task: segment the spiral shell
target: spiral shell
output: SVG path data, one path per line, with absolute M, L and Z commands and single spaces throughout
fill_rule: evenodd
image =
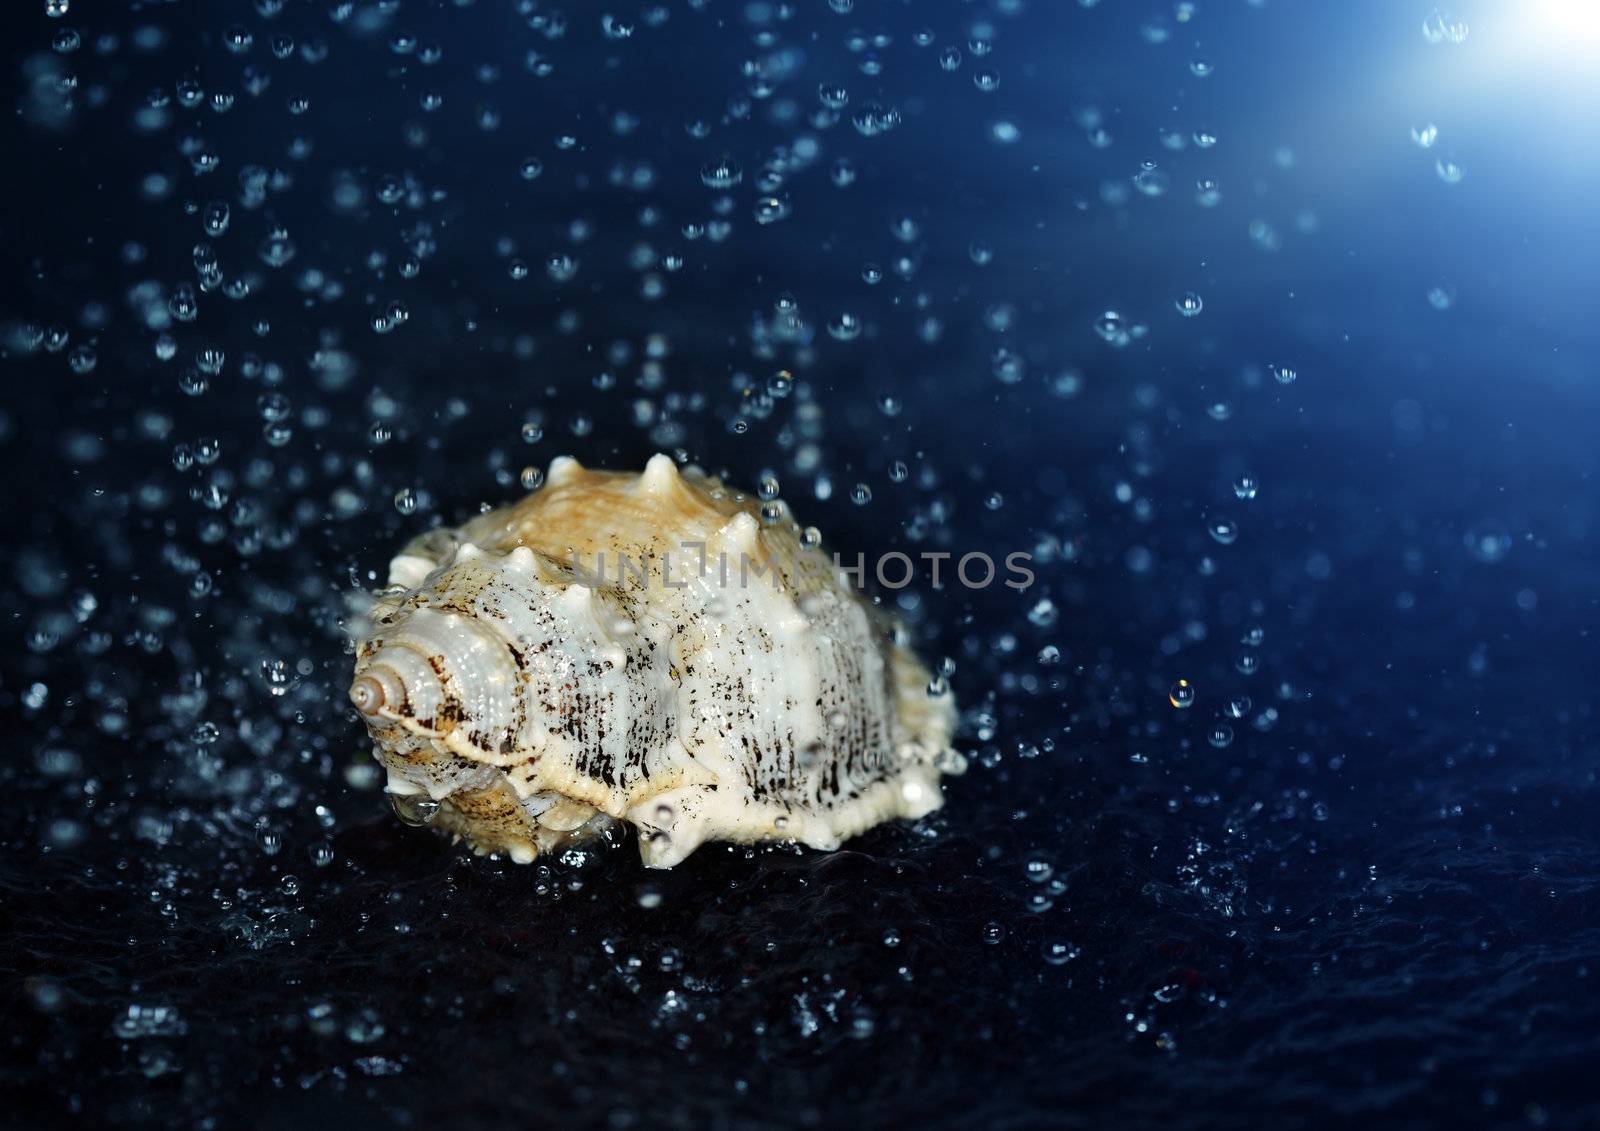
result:
M 919 817 L 941 806 L 940 774 L 964 768 L 950 744 L 955 712 L 949 694 L 929 695 L 929 673 L 897 637 L 897 629 L 846 581 L 779 504 L 762 504 L 696 469 L 657 454 L 640 474 L 585 470 L 568 457 L 552 461 L 543 487 L 517 503 L 414 539 L 391 563 L 388 588 L 373 600 L 349 698 L 365 718 L 398 810 L 469 841 L 479 852 L 503 851 L 522 863 L 623 821 L 635 826 L 645 864 L 671 868 L 705 841 L 793 840 L 824 850 L 888 818 Z

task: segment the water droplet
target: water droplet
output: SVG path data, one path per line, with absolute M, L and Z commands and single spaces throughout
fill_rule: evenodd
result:
M 1238 528 L 1235 522 L 1229 518 L 1220 516 L 1208 520 L 1208 532 L 1215 541 L 1222 545 L 1232 545 L 1238 538 Z
M 1083 374 L 1077 370 L 1068 368 L 1055 375 L 1051 382 L 1051 389 L 1054 395 L 1063 398 L 1069 398 L 1074 397 L 1081 392 L 1084 384 Z
M 791 207 L 787 196 L 766 196 L 757 199 L 754 208 L 754 218 L 758 224 L 766 225 L 777 222 L 788 217 L 791 211 Z
M 1459 19 L 1443 9 L 1435 8 L 1425 20 L 1422 26 L 1422 33 L 1425 40 L 1432 45 L 1459 45 L 1465 42 L 1469 34 L 1469 28 L 1465 21 Z
M 1126 344 L 1129 337 L 1121 314 L 1113 310 L 1107 310 L 1100 316 L 1095 325 L 1096 332 L 1106 341 L 1114 345 Z
M 1079 956 L 1081 952 L 1078 947 L 1069 942 L 1058 940 L 1047 940 L 1042 944 L 1041 951 L 1044 962 L 1054 966 L 1064 965 Z
M 563 283 L 571 280 L 577 272 L 580 263 L 575 257 L 563 252 L 558 252 L 550 255 L 546 260 L 546 272 L 549 278 L 558 283 Z
M 1152 161 L 1145 161 L 1134 175 L 1132 181 L 1135 188 L 1142 196 L 1157 197 L 1164 195 L 1170 183 L 1170 177 Z
M 293 259 L 296 253 L 296 246 L 284 229 L 276 229 L 259 245 L 258 254 L 262 261 L 272 268 L 281 268 Z
M 842 312 L 828 323 L 828 331 L 831 336 L 840 341 L 852 341 L 860 335 L 862 328 L 861 321 L 854 315 L 848 312 Z
M 260 666 L 262 677 L 266 681 L 270 693 L 274 696 L 282 696 L 290 690 L 292 685 L 292 677 L 287 662 L 281 659 L 262 659 Z
M 206 206 L 203 215 L 203 226 L 207 235 L 217 237 L 226 233 L 230 223 L 230 209 L 227 203 L 219 201 L 213 201 Z
M 701 180 L 706 186 L 720 190 L 734 187 L 742 181 L 743 176 L 742 167 L 729 156 L 725 155 L 718 160 L 706 164 L 701 171 Z
M 1476 561 L 1486 564 L 1494 564 L 1504 559 L 1513 547 L 1513 540 L 1509 531 L 1495 520 L 1475 525 L 1464 534 L 1464 544 L 1470 556 Z
M 1197 292 L 1189 291 L 1175 300 L 1175 307 L 1182 316 L 1189 318 L 1197 316 L 1203 309 L 1203 300 Z
M 1026 364 L 1020 355 L 1007 348 L 998 349 L 991 359 L 991 372 L 1003 384 L 1014 385 L 1020 383 L 1026 375 Z
M 852 122 L 858 133 L 864 136 L 877 136 L 892 130 L 900 124 L 901 118 L 899 111 L 892 107 L 886 107 L 876 102 L 869 102 L 862 105 L 852 118 Z
M 391 807 L 398 819 L 410 826 L 419 827 L 428 825 L 437 815 L 441 803 L 422 795 L 407 795 L 389 794 Z
M 818 87 L 818 96 L 823 105 L 834 110 L 842 109 L 848 102 L 848 90 L 840 84 L 824 82 Z
M 275 856 L 282 850 L 283 840 L 281 832 L 263 821 L 258 823 L 255 830 L 257 842 L 264 854 L 270 856 Z
M 1192 706 L 1195 700 L 1195 687 L 1186 679 L 1180 679 L 1169 689 L 1169 701 L 1174 708 L 1181 709 L 1186 709 Z
M 1233 487 L 1236 497 L 1241 500 L 1251 500 L 1257 497 L 1258 485 L 1256 478 L 1252 475 L 1246 474 L 1240 476 L 1234 483 Z
M 345 1037 L 355 1044 L 369 1044 L 381 1038 L 386 1030 L 378 1013 L 370 1007 L 364 1007 L 348 1021 L 345 1027 Z

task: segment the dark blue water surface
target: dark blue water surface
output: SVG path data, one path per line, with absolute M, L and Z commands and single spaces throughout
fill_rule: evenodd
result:
M 1600 38 L 1583 4 L 1127 0 L 569 2 L 23 1 L 5 6 L 0 463 L 4 486 L 0 926 L 0 1110 L 6 1125 L 348 1127 L 1593 1126 L 1600 1116 L 1597 534 Z M 1035 585 L 888 589 L 930 661 L 949 659 L 971 769 L 932 818 L 873 830 L 835 853 L 708 846 L 671 873 L 647 873 L 630 844 L 522 867 L 466 853 L 392 818 L 346 689 L 345 620 L 405 537 L 521 495 L 523 470 L 567 452 L 594 466 L 636 467 L 662 449 L 754 485 L 765 473 L 841 553 L 1032 553 Z

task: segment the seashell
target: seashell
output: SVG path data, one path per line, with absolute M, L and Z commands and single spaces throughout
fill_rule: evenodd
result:
M 965 768 L 950 742 L 956 712 L 950 695 L 929 695 L 929 676 L 887 617 L 868 603 L 779 505 L 776 523 L 755 498 L 657 454 L 640 474 L 585 470 L 569 457 L 552 461 L 543 487 L 519 502 L 413 539 L 390 564 L 389 588 L 375 596 L 359 646 L 350 698 L 365 719 L 397 805 L 485 852 L 503 851 L 519 863 L 601 833 L 621 821 L 634 826 L 645 865 L 671 868 L 704 842 L 791 840 L 824 850 L 887 819 L 920 817 L 941 806 L 940 776 Z

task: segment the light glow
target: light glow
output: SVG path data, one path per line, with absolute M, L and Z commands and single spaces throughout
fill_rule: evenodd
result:
M 1523 25 L 1525 31 L 1520 45 L 1532 56 L 1542 50 L 1548 52 L 1569 52 L 1574 49 L 1583 49 L 1593 61 L 1593 52 L 1600 47 L 1600 4 L 1593 0 L 1523 0 L 1507 7 L 1507 14 Z

